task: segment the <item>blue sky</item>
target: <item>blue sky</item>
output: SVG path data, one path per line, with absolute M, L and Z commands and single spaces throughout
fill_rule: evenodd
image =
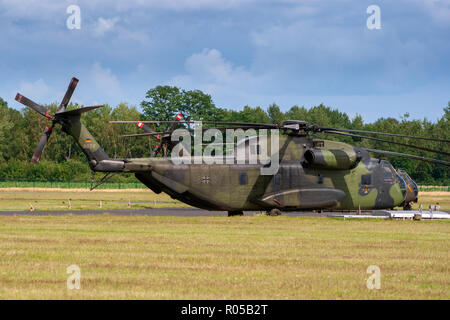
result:
M 409 111 L 412 118 L 435 120 L 441 117 L 450 97 L 450 0 L 398 0 L 394 1 L 298 0 L 172 0 L 66 1 L 34 0 L 28 1 L 0 0 L 0 96 L 16 109 L 22 107 L 13 100 L 17 91 L 40 103 L 60 102 L 71 77 L 75 76 L 81 80 L 71 101 L 87 105 L 102 103 L 116 105 L 123 101 L 139 106 L 147 90 L 159 84 L 175 85 L 187 89 L 199 89 L 210 94 L 217 106 L 240 110 L 245 105 L 266 107 L 275 101 L 284 111 L 295 105 L 309 107 L 323 103 L 353 116 L 359 113 L 369 122 L 381 117 L 398 117 Z M 73 3 L 81 8 L 81 30 L 70 30 L 66 27 L 67 7 Z M 366 8 L 374 3 L 381 9 L 381 30 L 368 30 Z

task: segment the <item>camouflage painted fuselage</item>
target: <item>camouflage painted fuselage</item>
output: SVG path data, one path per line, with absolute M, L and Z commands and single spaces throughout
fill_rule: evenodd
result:
M 165 192 L 174 198 L 193 206 L 210 210 L 240 211 L 251 210 L 269 210 L 275 208 L 285 211 L 294 210 L 327 209 L 353 210 L 358 209 L 381 209 L 402 206 L 417 199 L 417 190 L 415 184 L 405 172 L 398 172 L 387 162 L 372 158 L 367 151 L 341 142 L 314 139 L 304 136 L 281 135 L 279 141 L 279 169 L 275 175 L 261 175 L 262 164 L 194 164 L 193 158 L 189 164 L 174 164 L 170 158 L 109 159 L 95 140 L 78 119 L 73 119 L 70 125 L 65 126 L 65 131 L 74 137 L 88 158 L 92 170 L 104 172 L 133 172 L 140 181 L 156 193 Z
M 135 172 L 137 178 L 156 193 L 165 192 L 174 198 L 196 207 L 213 210 L 241 211 L 248 210 L 269 210 L 273 208 L 284 210 L 298 210 L 331 208 L 345 210 L 360 209 L 380 209 L 400 206 L 415 199 L 406 199 L 406 188 L 410 188 L 389 163 L 371 158 L 367 152 L 344 143 L 324 140 L 312 140 L 305 137 L 289 136 L 280 136 L 280 159 L 278 172 L 274 175 L 261 175 L 261 164 L 186 164 L 174 165 L 169 158 L 129 159 L 123 171 Z M 317 156 L 327 153 L 341 153 L 336 157 L 323 157 L 319 165 L 309 164 L 304 156 L 306 150 L 314 150 Z M 341 168 L 338 161 L 333 161 L 340 157 L 349 168 Z M 353 163 L 345 160 L 346 154 L 355 155 Z M 148 170 L 137 170 L 133 167 L 139 163 Z M 326 160 L 330 161 L 328 166 Z

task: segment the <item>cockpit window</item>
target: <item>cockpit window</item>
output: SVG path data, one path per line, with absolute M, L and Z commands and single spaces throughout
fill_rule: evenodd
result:
M 385 181 L 392 181 L 394 180 L 394 176 L 393 171 L 390 164 L 388 162 L 384 161 L 382 161 L 383 173 L 384 182 Z
M 406 184 L 404 179 L 398 174 L 396 176 L 399 183 L 399 185 L 402 190 L 405 189 L 406 189 Z

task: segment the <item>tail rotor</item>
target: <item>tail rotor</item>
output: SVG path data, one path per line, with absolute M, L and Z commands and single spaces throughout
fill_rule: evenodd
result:
M 52 124 L 50 126 L 46 126 L 43 132 L 31 159 L 32 162 L 37 164 L 41 157 L 42 152 L 47 144 L 53 130 L 54 126 L 58 123 L 64 127 L 64 121 L 67 117 L 72 116 L 76 114 L 80 114 L 87 111 L 100 107 L 101 106 L 97 106 L 87 107 L 75 110 L 69 111 L 65 111 L 68 105 L 79 80 L 77 78 L 73 77 L 70 82 L 65 94 L 56 113 L 52 115 L 49 109 L 42 106 L 27 98 L 19 93 L 16 95 L 15 100 L 45 117 L 52 121 Z

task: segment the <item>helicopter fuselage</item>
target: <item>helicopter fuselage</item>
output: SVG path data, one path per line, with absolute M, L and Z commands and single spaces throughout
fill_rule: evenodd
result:
M 320 209 L 354 210 L 359 209 L 383 209 L 401 206 L 417 199 L 417 188 L 411 178 L 407 183 L 403 177 L 406 173 L 399 174 L 387 161 L 371 158 L 367 151 L 341 142 L 313 139 L 295 136 L 280 136 L 280 159 L 278 171 L 275 175 L 261 175 L 262 164 L 197 164 L 193 163 L 183 164 L 174 164 L 171 158 L 126 159 L 124 171 L 135 172 L 137 178 L 156 193 L 165 192 L 174 198 L 193 206 L 210 210 L 240 211 L 251 210 L 267 210 L 277 208 L 283 211 Z M 312 160 L 308 153 L 314 152 L 316 159 Z

